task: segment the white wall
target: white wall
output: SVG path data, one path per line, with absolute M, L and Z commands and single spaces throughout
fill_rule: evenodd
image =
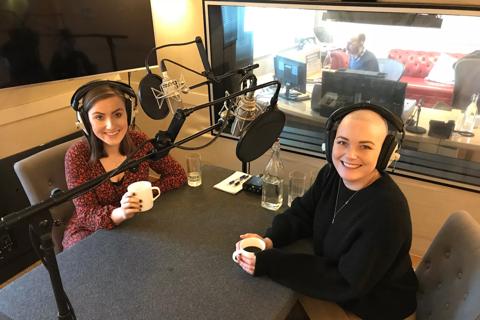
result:
M 85 78 L 17 88 L 0 90 L 0 159 L 75 131 L 73 111 L 68 107 L 71 95 L 77 87 L 91 79 Z M 469 210 L 480 222 L 480 213 L 478 207 L 479 195 L 475 193 L 436 185 L 406 178 L 394 177 L 409 200 L 413 220 L 414 234 L 413 253 L 423 254 L 437 230 L 451 211 L 459 209 Z M 156 40 L 158 45 L 174 42 L 192 41 L 197 34 L 203 37 L 203 23 L 202 0 L 151 0 L 154 13 Z M 241 164 L 235 157 L 235 141 L 221 138 L 211 146 L 200 151 L 205 163 L 213 164 L 234 170 L 240 170 Z M 195 46 L 161 51 L 161 57 L 167 57 L 198 70 L 203 70 Z M 313 158 L 282 151 L 282 157 L 288 171 L 294 168 L 301 168 L 308 172 L 317 171 L 323 165 L 323 161 Z M 180 134 L 180 139 L 210 125 L 208 110 L 195 113 L 188 118 Z M 160 129 L 166 129 L 170 118 L 159 121 L 151 120 L 140 111 L 137 123 L 151 137 Z M 186 102 L 196 105 L 207 101 L 205 88 L 184 96 Z M 258 173 L 264 168 L 269 154 L 252 163 L 252 173 Z M 210 140 L 212 136 L 206 135 L 191 142 L 190 145 L 200 145 Z M 171 153 L 183 163 L 184 151 L 176 149 Z M 138 72 L 133 75 L 134 88 L 143 76 L 143 72 Z M 108 78 L 125 80 L 126 74 L 111 74 Z M 194 83 L 199 80 L 184 72 L 187 82 Z M 169 68 L 169 74 L 176 76 L 175 68 Z M 165 9 L 166 5 L 172 6 L 172 12 Z

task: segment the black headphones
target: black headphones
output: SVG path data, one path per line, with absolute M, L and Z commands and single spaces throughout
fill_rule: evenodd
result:
M 137 97 L 134 90 L 129 85 L 122 82 L 109 80 L 96 80 L 87 83 L 76 90 L 71 99 L 71 106 L 76 111 L 77 125 L 82 128 L 86 135 L 89 135 L 91 128 L 88 119 L 88 114 L 84 111 L 83 99 L 88 92 L 96 87 L 107 86 L 117 90 L 124 94 L 127 117 L 127 119 L 129 126 L 134 123 L 135 115 L 135 109 L 137 105 Z
M 328 119 L 326 125 L 326 157 L 328 162 L 332 163 L 332 151 L 338 125 L 345 116 L 350 113 L 357 110 L 370 110 L 375 112 L 384 118 L 388 123 L 394 127 L 397 132 L 392 134 L 389 129 L 389 131 L 382 145 L 376 167 L 380 171 L 384 171 L 394 155 L 394 160 L 398 160 L 400 154 L 393 155 L 396 149 L 401 147 L 404 136 L 404 125 L 401 118 L 384 107 L 369 103 L 358 103 L 350 106 L 339 108 L 332 113 Z

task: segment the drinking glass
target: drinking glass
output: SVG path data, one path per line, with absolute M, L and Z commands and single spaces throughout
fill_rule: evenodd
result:
M 289 173 L 288 203 L 289 208 L 290 207 L 293 200 L 297 197 L 302 197 L 306 189 L 306 174 L 300 171 L 295 170 Z
M 202 183 L 201 162 L 201 158 L 200 154 L 196 153 L 191 153 L 186 156 L 187 172 L 188 185 L 192 187 L 197 187 L 201 185 Z

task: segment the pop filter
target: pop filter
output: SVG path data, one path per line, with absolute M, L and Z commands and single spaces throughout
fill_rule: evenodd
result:
M 273 144 L 279 136 L 285 124 L 285 114 L 281 111 L 277 109 L 272 109 L 274 110 L 264 112 L 255 119 L 246 129 L 240 138 L 236 148 L 236 154 L 238 159 L 245 163 L 255 160 L 265 153 Z
M 163 94 L 161 90 L 161 85 L 163 81 L 161 77 L 150 72 L 139 82 L 139 92 L 138 96 L 139 100 L 141 106 L 144 111 L 150 118 L 158 120 L 163 119 L 167 116 L 169 112 L 169 108 L 166 99 L 159 99 L 156 97 Z

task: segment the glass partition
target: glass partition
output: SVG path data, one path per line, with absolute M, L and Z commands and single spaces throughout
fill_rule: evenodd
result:
M 356 102 L 367 101 L 385 106 L 402 117 L 406 124 L 406 131 L 401 152 L 401 159 L 396 165 L 396 173 L 417 177 L 467 189 L 480 190 L 480 132 L 478 111 L 476 118 L 468 117 L 468 112 L 477 102 L 471 100 L 480 90 L 480 39 L 474 34 L 480 27 L 480 8 L 418 6 L 414 7 L 385 5 L 366 5 L 272 3 L 217 1 L 204 1 L 207 47 L 214 74 L 219 75 L 249 64 L 258 63 L 259 67 L 254 72 L 260 84 L 277 78 L 283 85 L 278 106 L 287 116 L 286 125 L 281 135 L 282 148 L 318 157 L 324 157 L 322 148 L 325 138 L 324 126 L 327 118 L 336 109 Z M 234 92 L 240 89 L 240 75 L 210 87 L 211 98 L 224 97 L 225 91 Z M 268 103 L 272 92 L 268 89 L 255 92 L 258 104 Z M 217 119 L 221 106 L 212 111 L 212 120 Z

